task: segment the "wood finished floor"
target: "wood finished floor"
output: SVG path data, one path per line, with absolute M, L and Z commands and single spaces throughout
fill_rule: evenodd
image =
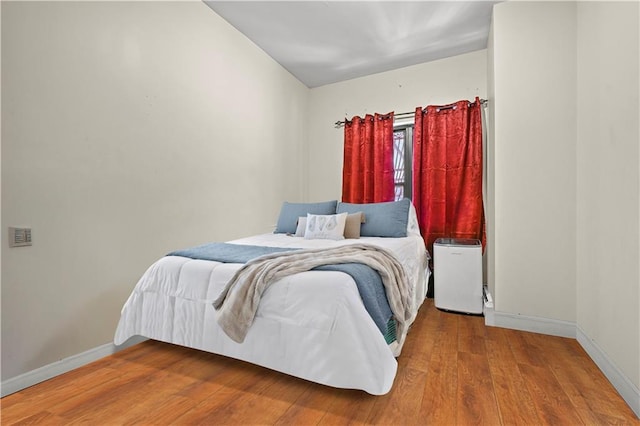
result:
M 371 396 L 361 391 L 330 388 L 221 356 L 152 341 L 148 341 L 1 399 L 1 425 L 30 424 L 53 425 L 87 424 L 95 425 L 145 424 L 322 425 L 352 424 L 409 425 L 521 425 L 579 425 L 640 424 L 634 414 L 575 340 L 484 326 L 484 318 L 446 313 L 437 310 L 429 298 L 421 309 L 407 340 L 392 391 L 385 396 Z

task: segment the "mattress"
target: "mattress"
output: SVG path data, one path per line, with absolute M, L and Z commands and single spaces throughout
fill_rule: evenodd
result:
M 136 335 L 228 356 L 256 364 L 298 377 L 333 387 L 359 389 L 375 395 L 387 393 L 391 388 L 397 369 L 395 355 L 402 349 L 389 344 L 364 308 L 354 281 L 349 275 L 334 271 L 310 271 L 296 274 L 277 281 L 264 293 L 253 323 L 243 343 L 237 343 L 226 336 L 216 321 L 216 312 L 212 304 L 226 283 L 242 265 L 170 256 L 165 256 L 151 265 L 136 285 L 123 308 L 113 341 L 118 345 Z M 378 245 L 391 251 L 402 264 L 413 286 L 413 320 L 425 297 L 429 272 L 427 255 L 422 238 L 414 235 L 403 238 L 386 238 L 366 237 L 350 240 L 309 240 L 284 234 L 263 234 L 235 240 L 229 243 L 276 247 L 303 248 L 319 248 L 358 243 Z

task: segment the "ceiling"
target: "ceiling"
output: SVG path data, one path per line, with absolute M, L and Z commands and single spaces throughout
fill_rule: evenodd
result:
M 306 85 L 311 88 L 372 74 L 453 56 L 486 48 L 492 8 L 497 1 L 259 1 L 228 1 L 204 0 L 208 6 L 262 49 Z

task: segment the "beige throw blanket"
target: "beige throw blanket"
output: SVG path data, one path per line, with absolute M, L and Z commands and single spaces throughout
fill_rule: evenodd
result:
M 321 265 L 348 263 L 360 263 L 368 265 L 380 274 L 391 310 L 397 323 L 397 334 L 398 344 L 395 356 L 399 354 L 412 313 L 413 292 L 403 267 L 393 254 L 380 247 L 360 243 L 333 248 L 310 249 L 264 255 L 250 261 L 235 273 L 213 304 L 218 313 L 217 322 L 230 338 L 239 343 L 243 342 L 256 314 L 262 295 L 269 286 L 283 277 L 310 270 Z

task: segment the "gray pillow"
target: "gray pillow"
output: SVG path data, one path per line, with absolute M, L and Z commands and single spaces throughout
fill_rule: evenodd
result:
M 408 198 L 402 200 L 394 202 L 372 203 L 368 204 L 338 203 L 336 212 L 341 213 L 345 212 L 349 213 L 364 212 L 367 221 L 361 225 L 361 236 L 378 237 L 393 237 L 398 238 L 407 236 L 407 229 L 408 215 L 411 202 Z
M 306 217 L 308 213 L 319 215 L 331 215 L 336 214 L 336 210 L 337 200 L 313 203 L 290 203 L 285 201 L 282 206 L 274 233 L 286 233 L 295 234 L 297 225 L 298 218 L 302 216 Z

